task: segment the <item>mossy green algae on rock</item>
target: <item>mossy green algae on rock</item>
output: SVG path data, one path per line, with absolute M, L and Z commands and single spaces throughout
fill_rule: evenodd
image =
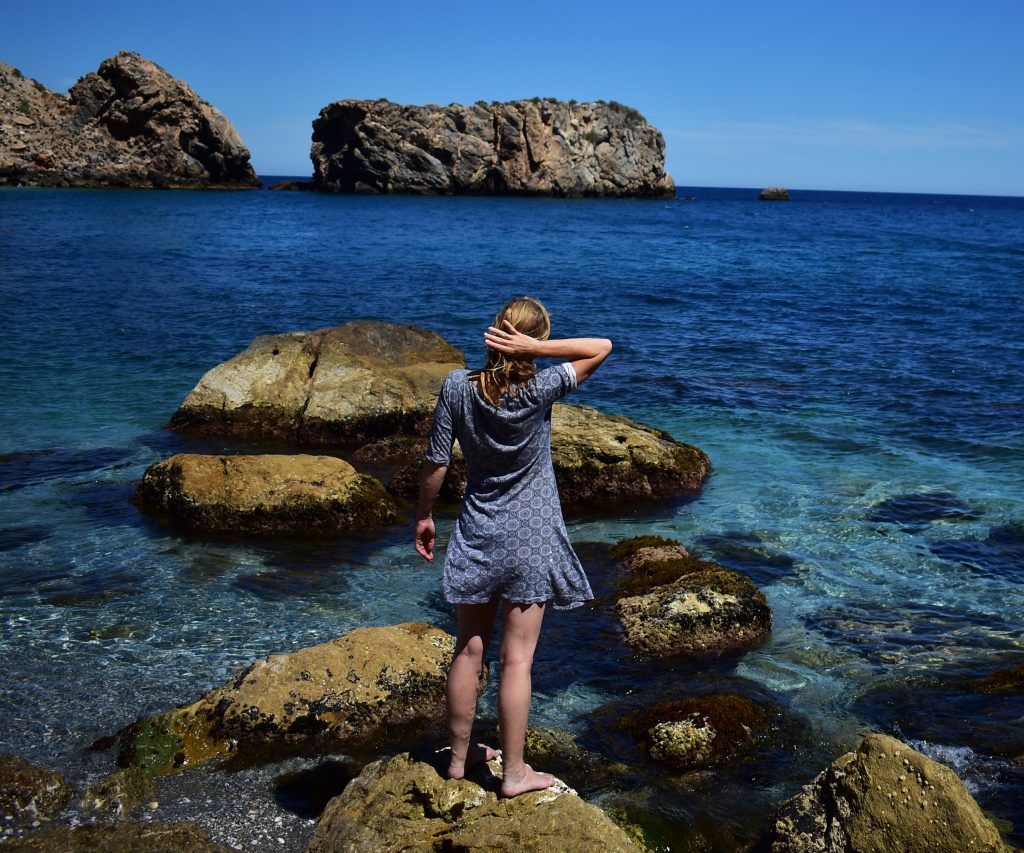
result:
M 454 646 L 454 637 L 427 624 L 407 623 L 395 626 L 357 629 L 330 642 L 257 661 L 228 683 L 205 694 L 200 700 L 156 716 L 141 718 L 119 733 L 120 764 L 139 766 L 154 775 L 198 765 L 218 757 L 258 758 L 263 754 L 301 754 L 323 746 L 367 745 L 414 726 L 439 725 L 445 718 L 444 685 Z

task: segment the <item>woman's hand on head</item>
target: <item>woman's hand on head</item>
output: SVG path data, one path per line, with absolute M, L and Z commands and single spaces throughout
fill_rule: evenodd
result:
M 417 520 L 415 535 L 415 547 L 418 553 L 428 561 L 433 561 L 433 552 L 436 536 L 434 520 L 430 516 Z
M 539 340 L 520 332 L 506 319 L 502 324 L 502 329 L 491 325 L 484 334 L 484 339 L 486 346 L 514 359 L 529 359 L 539 355 Z

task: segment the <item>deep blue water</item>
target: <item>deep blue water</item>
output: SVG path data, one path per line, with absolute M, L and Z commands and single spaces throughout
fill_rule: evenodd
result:
M 86 754 L 83 747 L 137 717 L 193 698 L 258 656 L 320 642 L 359 625 L 424 620 L 450 626 L 435 567 L 417 562 L 402 528 L 356 543 L 252 542 L 182 536 L 141 518 L 127 500 L 145 466 L 183 448 L 243 450 L 227 442 L 189 442 L 161 428 L 203 372 L 269 332 L 307 330 L 365 317 L 432 327 L 479 362 L 482 330 L 506 298 L 526 292 L 546 302 L 558 336 L 603 335 L 616 343 L 611 361 L 577 394 L 577 402 L 632 416 L 706 450 L 715 472 L 699 500 L 631 516 L 572 518 L 569 533 L 590 558 L 594 588 L 607 590 L 611 573 L 596 544 L 648 532 L 676 536 L 695 551 L 746 571 L 763 587 L 776 616 L 772 641 L 754 653 L 701 670 L 640 664 L 625 652 L 604 609 L 550 616 L 537 660 L 535 723 L 573 730 L 594 747 L 603 744 L 593 712 L 626 695 L 642 701 L 731 685 L 778 703 L 800 725 L 795 747 L 716 780 L 706 797 L 699 781 L 658 780 L 657 813 L 675 827 L 732 826 L 738 837 L 764 828 L 770 809 L 871 728 L 895 732 L 957 767 L 993 815 L 1017 823 L 1009 838 L 1024 845 L 1024 771 L 1006 760 L 1024 752 L 1024 700 L 966 698 L 957 680 L 1024 660 L 1024 199 L 797 192 L 790 203 L 758 203 L 755 191 L 694 189 L 692 202 L 323 196 L 303 193 L 0 190 L 0 655 L 0 747 L 65 770 L 79 781 L 109 770 L 109 757 Z M 310 824 L 285 813 L 285 849 L 299 849 Z M 629 799 L 612 786 L 584 791 L 604 803 Z

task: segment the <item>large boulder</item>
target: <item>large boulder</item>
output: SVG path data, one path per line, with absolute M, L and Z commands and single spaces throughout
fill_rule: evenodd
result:
M 84 75 L 66 95 L 57 94 L 8 65 L 0 62 L 0 184 L 51 186 L 190 187 L 257 188 L 263 186 L 249 162 L 250 153 L 229 121 L 214 107 L 199 97 L 189 86 L 138 54 L 125 51 L 104 61 L 95 72 Z
M 116 823 L 70 827 L 66 826 L 53 827 L 9 840 L 3 844 L 4 853 L 171 853 L 176 850 L 191 853 L 238 853 L 234 848 L 214 843 L 202 828 L 192 823 L 153 822 L 149 823 L 118 822 Z
M 73 792 L 61 773 L 34 764 L 19 756 L 0 752 L 0 816 L 9 817 L 14 825 L 31 823 L 41 818 L 47 818 L 62 810 L 72 798 Z
M 780 809 L 774 828 L 771 851 L 775 853 L 955 853 L 1008 853 L 1009 849 L 955 772 L 897 740 L 878 733 L 866 736 L 855 752 L 844 754 Z
M 536 98 L 531 101 L 416 106 L 394 104 L 386 100 L 341 100 L 325 106 L 313 124 L 313 181 L 317 189 L 334 192 L 503 195 L 675 197 L 675 187 L 665 168 L 665 148 L 663 136 L 634 109 L 614 102 L 578 103 Z
M 709 458 L 698 448 L 676 441 L 667 433 L 620 416 L 608 415 L 587 407 L 560 403 L 553 406 L 551 443 L 552 461 L 561 501 L 565 507 L 607 506 L 617 503 L 660 500 L 699 492 L 711 469 Z M 424 445 L 410 442 L 405 449 L 412 459 L 388 480 L 388 491 L 410 500 L 415 500 Z M 456 452 L 440 493 L 445 500 L 461 500 L 466 485 L 465 468 L 461 453 Z
M 191 767 L 225 755 L 258 761 L 263 755 L 300 754 L 327 747 L 366 746 L 414 728 L 441 724 L 445 718 L 445 683 L 454 648 L 454 637 L 425 624 L 408 623 L 395 626 L 357 629 L 330 642 L 257 661 L 230 682 L 211 691 L 197 701 L 162 714 L 137 720 L 118 734 L 121 765 L 141 767 L 153 775 Z
M 771 634 L 772 614 L 764 595 L 745 575 L 711 562 L 691 557 L 682 545 L 674 540 L 651 537 L 640 537 L 617 544 L 612 550 L 612 556 L 620 560 L 623 577 L 617 588 L 615 609 L 630 647 L 648 657 L 679 657 L 705 659 L 751 649 L 759 645 Z
M 334 457 L 305 455 L 251 455 L 223 456 L 179 454 L 148 467 L 132 499 L 143 510 L 168 518 L 192 530 L 261 533 L 285 532 L 312 535 L 329 535 L 369 529 L 398 521 L 401 507 L 375 478 L 357 472 L 350 464 Z
M 464 355 L 433 332 L 414 326 L 358 321 L 319 331 L 261 336 L 246 351 L 206 372 L 168 424 L 176 430 L 197 433 L 286 440 L 317 446 L 353 445 L 396 433 L 426 434 L 441 385 L 448 371 L 465 366 Z
M 598 808 L 587 803 L 564 785 L 507 799 L 499 798 L 494 791 L 469 780 L 443 779 L 434 766 L 402 754 L 369 764 L 324 810 L 307 853 L 336 853 L 340 851 L 373 851 L 379 853 L 430 853 L 439 850 L 494 851 L 544 851 L 548 853 L 625 853 L 638 850 L 627 835 Z

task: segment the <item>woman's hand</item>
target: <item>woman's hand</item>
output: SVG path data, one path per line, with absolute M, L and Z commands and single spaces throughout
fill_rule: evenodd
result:
M 435 525 L 432 517 L 428 517 L 417 520 L 415 535 L 415 546 L 418 553 L 428 561 L 433 561 L 433 550 L 435 542 Z
M 493 326 L 489 327 L 483 336 L 486 346 L 514 359 L 528 359 L 536 357 L 540 354 L 539 340 L 520 332 L 506 319 L 501 329 Z

